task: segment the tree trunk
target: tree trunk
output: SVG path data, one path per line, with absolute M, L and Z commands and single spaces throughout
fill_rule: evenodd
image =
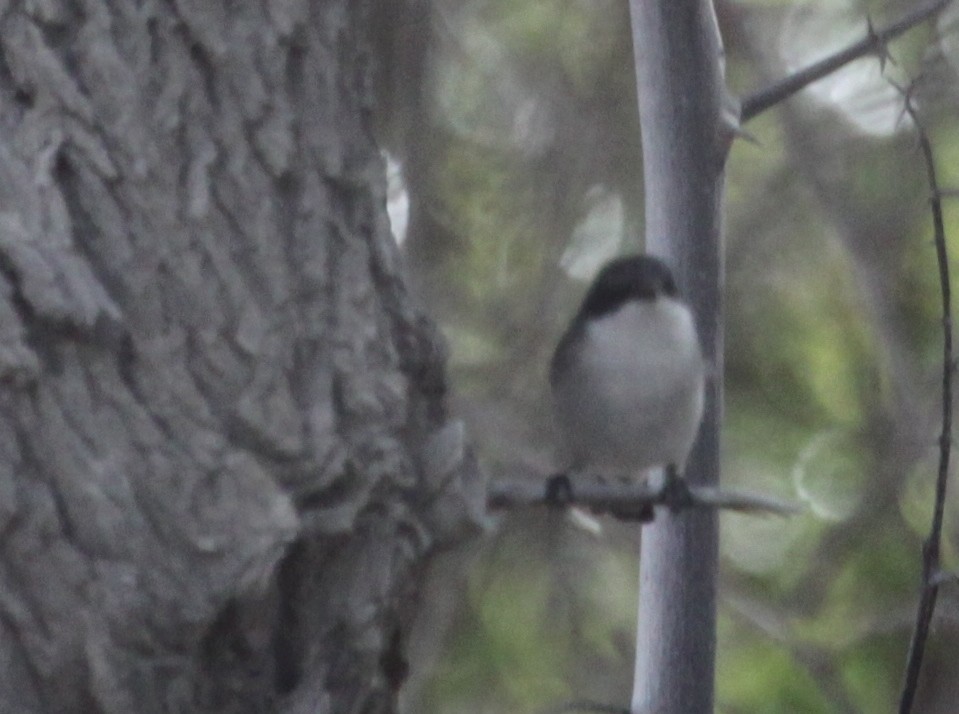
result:
M 429 322 L 410 305 L 385 216 L 383 168 L 370 131 L 371 48 L 366 38 L 367 0 L 179 0 L 169 3 L 116 0 L 64 0 L 7 5 L 0 21 L 0 570 L 0 712 L 391 712 L 404 671 L 403 638 L 416 593 L 416 574 L 429 551 L 482 518 L 483 488 L 444 409 L 443 348 Z

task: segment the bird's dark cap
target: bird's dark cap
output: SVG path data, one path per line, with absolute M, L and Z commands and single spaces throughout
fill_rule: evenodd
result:
M 588 291 L 580 309 L 581 317 L 599 317 L 614 311 L 630 300 L 652 301 L 661 296 L 676 297 L 678 293 L 672 273 L 663 260 L 647 255 L 636 255 L 617 258 L 605 265 L 595 279 Z

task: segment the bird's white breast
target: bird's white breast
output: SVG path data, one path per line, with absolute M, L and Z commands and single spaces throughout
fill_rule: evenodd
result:
M 568 373 L 554 390 L 569 447 L 578 466 L 628 471 L 673 463 L 682 468 L 696 435 L 703 408 L 703 361 L 692 315 L 682 302 L 664 297 L 649 301 L 630 301 L 616 311 L 588 323 Z

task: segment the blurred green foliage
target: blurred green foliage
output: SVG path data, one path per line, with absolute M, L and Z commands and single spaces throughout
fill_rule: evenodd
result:
M 921 543 L 929 524 L 936 466 L 942 361 L 941 302 L 924 167 L 898 94 L 870 67 L 834 77 L 828 91 L 809 91 L 748 125 L 760 144 L 735 144 L 728 163 L 724 482 L 802 502 L 807 512 L 789 520 L 731 515 L 722 517 L 717 710 L 723 713 L 893 711 L 916 603 Z M 544 369 L 558 335 L 586 286 L 579 274 L 617 250 L 636 250 L 642 230 L 641 166 L 627 3 L 606 0 L 437 0 L 417 7 L 418 45 L 405 44 L 394 59 L 394 93 L 419 99 L 417 110 L 381 117 L 388 151 L 406 166 L 412 218 L 404 244 L 414 278 L 450 340 L 456 403 L 492 469 L 518 464 L 545 473 L 553 466 Z M 628 703 L 636 584 L 636 528 L 605 522 L 602 535 L 589 535 L 561 518 L 519 512 L 503 519 L 469 572 L 437 589 L 457 601 L 450 620 L 435 623 L 439 662 L 411 693 L 411 712 L 539 712 L 570 698 Z M 909 2 L 781 2 L 719 2 L 730 86 L 743 95 L 786 73 L 786 64 L 837 48 L 818 28 L 835 25 L 832 35 L 862 36 L 867 12 L 877 26 L 912 6 Z M 934 143 L 942 187 L 959 188 L 959 41 L 938 43 L 959 25 L 944 23 L 942 35 L 922 26 L 892 45 L 886 74 L 901 84 L 922 73 L 915 99 Z M 927 666 L 940 676 L 923 691 L 919 711 L 945 711 L 959 679 L 957 618 L 942 618 Z M 952 483 L 944 548 L 947 564 L 955 567 L 959 528 L 959 485 Z M 949 250 L 959 257 L 959 200 L 945 209 Z M 940 611 L 954 615 L 956 597 L 940 599 Z M 416 124 L 389 127 L 414 115 Z

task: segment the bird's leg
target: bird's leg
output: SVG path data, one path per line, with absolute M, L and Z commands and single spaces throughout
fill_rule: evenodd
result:
M 665 467 L 665 479 L 661 490 L 662 502 L 674 513 L 690 506 L 693 502 L 692 494 L 685 480 L 679 476 L 678 469 L 675 464 L 670 464 Z
M 551 507 L 564 508 L 568 506 L 573 500 L 573 492 L 571 480 L 566 473 L 557 473 L 547 478 L 545 485 L 544 502 Z

